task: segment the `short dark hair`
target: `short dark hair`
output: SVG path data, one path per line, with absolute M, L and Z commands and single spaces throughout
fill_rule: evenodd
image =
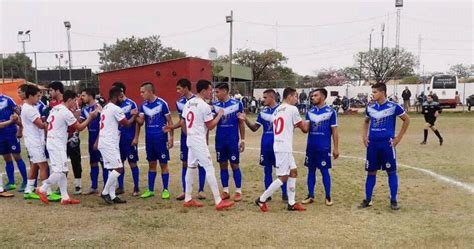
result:
M 267 89 L 262 93 L 264 94 L 268 94 L 272 95 L 272 96 L 276 101 L 277 95 L 274 89 Z
M 124 83 L 119 81 L 115 82 L 112 84 L 112 87 L 119 87 L 121 88 L 123 93 L 125 94 L 126 92 L 126 87 Z
M 324 95 L 325 100 L 327 98 L 327 94 L 328 94 L 327 90 L 323 88 L 317 88 L 319 89 L 315 89 L 315 90 L 311 92 L 313 93 L 318 91 L 323 95 Z
M 37 86 L 29 84 L 23 84 L 25 85 L 24 90 L 21 91 L 24 91 L 26 99 L 27 98 L 29 98 L 29 96 L 35 96 L 39 91 L 40 93 L 40 89 Z
M 48 88 L 52 89 L 56 91 L 57 90 L 59 90 L 61 94 L 64 94 L 65 93 L 64 88 L 64 86 L 62 82 L 58 81 L 55 81 L 51 82 L 48 86 Z
M 230 91 L 229 90 L 229 85 L 226 83 L 220 83 L 216 85 L 215 88 L 222 90 Z
M 25 92 L 26 89 L 29 84 L 25 83 L 26 84 L 22 84 L 18 86 L 18 90 L 19 89 L 23 92 Z
M 199 93 L 203 91 L 204 90 L 209 89 L 207 88 L 213 84 L 207 80 L 199 80 L 196 84 L 197 93 Z
M 433 98 L 433 96 L 434 95 L 431 94 L 427 95 L 427 97 Z
M 296 89 L 291 87 L 288 87 L 284 89 L 283 94 L 283 99 L 286 99 L 288 96 L 293 94 L 296 93 Z
M 183 78 L 179 80 L 178 80 L 176 85 L 178 86 L 178 85 L 183 88 L 188 88 L 188 90 L 191 90 L 191 83 L 188 79 L 184 78 Z
M 121 87 L 116 86 L 112 87 L 109 91 L 109 100 L 113 99 L 114 98 L 119 97 L 123 92 Z
M 81 92 L 85 92 L 86 94 L 95 98 L 96 92 L 94 89 L 90 88 L 86 88 L 81 91 Z
M 154 94 L 155 92 L 155 87 L 152 82 L 145 82 L 141 84 L 141 87 L 145 87 L 149 86 Z
M 385 95 L 387 91 L 386 84 L 384 83 L 377 83 L 371 86 L 373 87 L 370 88 L 374 89 L 378 89 L 376 90 L 381 91 L 385 92 Z
M 75 99 L 77 96 L 76 92 L 75 92 L 71 90 L 66 90 L 65 92 L 64 90 L 63 98 L 63 102 L 66 102 L 71 99 Z

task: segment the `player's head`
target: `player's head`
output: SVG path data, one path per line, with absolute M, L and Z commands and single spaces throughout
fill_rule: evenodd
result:
M 127 93 L 126 92 L 126 87 L 124 83 L 122 82 L 117 81 L 116 83 L 115 81 L 112 85 L 112 87 L 118 87 L 122 89 L 123 94 Z
M 218 83 L 215 88 L 215 92 L 216 96 L 219 101 L 224 101 L 228 98 L 229 94 L 229 85 L 226 83 Z
M 291 87 L 288 87 L 284 89 L 283 94 L 283 100 L 287 103 L 291 105 L 296 105 L 298 102 L 298 95 L 296 89 Z
M 206 80 L 199 80 L 196 84 L 196 89 L 198 94 L 204 99 L 208 100 L 212 99 L 212 83 Z
M 140 94 L 143 98 L 145 100 L 151 100 L 154 98 L 155 94 L 155 88 L 153 84 L 154 83 L 149 82 L 145 82 L 141 85 L 140 90 Z
M 41 93 L 40 89 L 36 86 L 31 84 L 25 84 L 24 91 L 25 98 L 28 103 L 34 105 L 38 103 L 41 97 Z
M 183 78 L 179 80 L 178 80 L 176 85 L 176 89 L 180 96 L 184 96 L 190 92 L 191 90 L 191 83 L 188 79 L 184 78 Z
M 48 90 L 49 94 L 52 99 L 58 99 L 58 97 L 65 93 L 64 89 L 64 85 L 59 81 L 52 81 L 48 86 Z
M 428 96 L 427 94 L 427 99 L 425 99 L 429 102 L 432 102 L 433 100 L 433 96 L 434 95 L 430 94 Z
M 87 104 L 91 104 L 95 99 L 96 91 L 91 88 L 87 88 L 83 90 L 82 89 L 80 97 L 82 102 L 82 103 Z
M 123 100 L 123 92 L 121 87 L 115 86 L 116 87 L 112 87 L 109 91 L 109 102 L 114 103 L 112 104 L 120 105 L 120 104 Z
M 69 109 L 74 109 L 77 107 L 77 103 L 76 100 L 77 96 L 76 92 L 75 92 L 71 90 L 65 90 L 63 96 L 63 104 Z
M 384 100 L 386 97 L 386 90 L 387 92 L 386 84 L 382 83 L 377 83 L 373 85 L 372 86 L 372 96 L 375 101 L 377 101 Z
M 17 93 L 20 98 L 20 99 L 25 100 L 26 98 L 25 93 L 26 87 L 27 89 L 28 84 L 23 84 L 19 86 L 18 85 L 17 92 Z
M 311 92 L 310 96 L 311 98 L 311 102 L 315 105 L 320 105 L 324 103 L 327 97 L 327 90 L 323 88 L 319 88 Z
M 277 103 L 276 102 L 277 96 L 275 90 L 271 89 L 268 89 L 263 92 L 263 101 L 265 106 L 272 106 Z

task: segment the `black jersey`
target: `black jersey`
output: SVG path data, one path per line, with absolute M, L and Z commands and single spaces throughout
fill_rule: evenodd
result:
M 438 102 L 432 101 L 431 102 L 425 101 L 422 106 L 422 113 L 424 114 L 425 118 L 431 119 L 435 118 L 435 115 L 436 111 L 441 112 L 441 108 Z

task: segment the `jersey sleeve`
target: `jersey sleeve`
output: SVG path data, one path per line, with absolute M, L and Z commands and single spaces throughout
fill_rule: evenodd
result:
M 9 98 L 7 98 L 7 102 L 9 107 L 13 110 L 17 107 L 17 106 L 13 99 Z
M 114 112 L 114 118 L 119 122 L 124 119 L 126 118 L 126 117 L 122 109 L 120 108 L 116 108 Z
M 36 109 L 24 109 L 22 110 L 26 112 L 25 114 L 27 115 L 25 115 L 27 120 L 31 122 L 34 122 L 37 118 L 41 118 L 40 114 L 39 113 Z
M 330 123 L 331 127 L 335 127 L 338 126 L 337 121 L 337 114 L 334 109 L 333 111 L 332 109 L 332 114 L 330 119 Z
M 142 104 L 139 109 L 139 113 L 140 115 L 144 115 L 143 104 Z
M 365 109 L 365 117 L 367 118 L 371 118 L 368 111 L 368 105 Z
M 395 115 L 400 116 L 404 114 L 405 114 L 405 112 L 403 108 L 398 104 L 396 104 L 395 109 Z
M 239 110 L 238 108 L 238 113 L 243 113 L 244 112 L 243 103 L 240 101 L 238 101 L 239 105 L 238 103 L 239 108 L 238 106 Z
M 205 105 L 202 110 L 204 115 L 204 122 L 208 122 L 212 120 L 214 118 L 214 114 L 213 111 L 209 105 Z
M 163 102 L 163 107 L 162 111 L 163 115 L 169 115 L 170 113 L 168 105 L 164 100 Z
M 65 119 L 67 126 L 70 126 L 77 122 L 77 119 L 76 118 L 71 111 L 70 112 L 69 110 L 64 112 L 65 118 Z
M 80 119 L 83 120 L 87 119 L 85 112 L 85 108 L 82 108 L 80 112 Z
M 262 114 L 263 111 L 259 113 L 256 120 L 256 124 L 262 125 L 264 122 L 264 121 L 261 114 Z
M 302 121 L 302 119 L 297 108 L 296 107 L 291 109 L 293 109 L 292 115 L 293 123 L 295 125 L 300 122 Z
M 305 120 L 309 120 L 308 121 L 310 120 L 309 116 L 309 112 L 310 111 L 306 112 L 305 116 Z

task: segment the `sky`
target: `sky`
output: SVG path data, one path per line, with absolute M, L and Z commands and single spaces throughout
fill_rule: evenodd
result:
M 208 59 L 208 50 L 212 47 L 217 49 L 219 55 L 229 54 L 229 38 L 230 28 L 224 17 L 233 9 L 233 49 L 251 49 L 255 50 L 278 49 L 288 58 L 287 65 L 300 75 L 314 75 L 316 71 L 326 68 L 338 68 L 354 65 L 354 53 L 369 50 L 369 38 L 372 33 L 371 46 L 379 48 L 382 40 L 381 27 L 385 23 L 384 46 L 394 47 L 396 43 L 396 10 L 394 1 L 383 0 L 375 1 L 286 1 L 236 2 L 226 1 L 212 2 L 192 1 L 186 2 L 124 1 L 23 1 L 1 0 L 0 5 L 0 53 L 22 52 L 22 45 L 17 40 L 18 31 L 31 30 L 31 41 L 26 44 L 26 52 L 41 52 L 67 50 L 67 36 L 63 21 L 71 21 L 71 42 L 73 50 L 92 50 L 101 48 L 104 43 L 111 44 L 118 38 L 134 36 L 141 37 L 160 35 L 164 45 L 184 51 L 189 55 Z M 425 1 L 405 0 L 400 19 L 400 45 L 418 57 L 421 43 L 420 72 L 446 72 L 452 64 L 473 64 L 474 52 L 473 1 Z M 99 60 L 97 52 L 73 52 L 72 59 L 74 68 L 86 66 L 98 71 Z M 53 68 L 59 64 L 54 52 L 37 54 L 38 68 Z M 63 52 L 65 59 L 68 54 Z

